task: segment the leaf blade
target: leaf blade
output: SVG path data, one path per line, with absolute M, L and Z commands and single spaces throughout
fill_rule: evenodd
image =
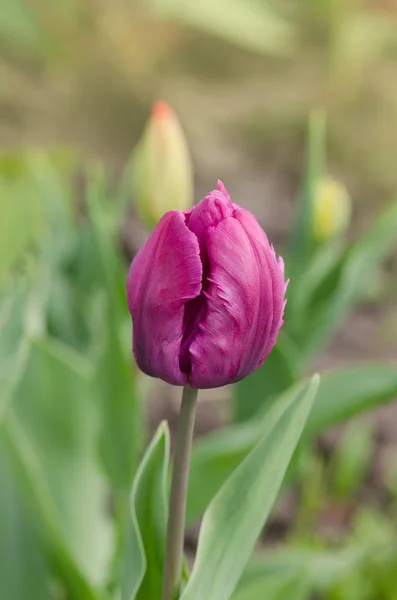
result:
M 314 376 L 309 385 L 304 387 L 301 392 L 286 408 L 275 427 L 262 438 L 247 457 L 228 479 L 210 505 L 205 514 L 200 532 L 196 560 L 191 576 L 180 600 L 198 600 L 202 598 L 209 600 L 227 600 L 233 592 L 275 499 L 311 408 L 318 385 L 318 376 Z
M 60 344 L 45 340 L 31 342 L 24 372 L 19 383 L 15 388 L 1 425 L 18 471 L 20 484 L 26 492 L 32 516 L 40 525 L 43 538 L 61 574 L 76 592 L 76 598 L 93 598 L 97 596 L 96 589 L 103 585 L 112 545 L 112 535 L 108 518 L 104 512 L 105 486 L 95 458 L 95 422 L 90 404 L 90 365 L 79 354 Z M 56 411 L 53 402 L 55 397 L 58 402 Z
M 322 375 L 315 401 L 304 431 L 304 437 L 311 437 L 343 420 L 397 398 L 397 368 L 381 363 L 369 363 L 371 364 L 339 369 Z M 268 419 L 271 406 L 277 399 L 272 398 L 270 403 L 263 403 L 263 409 L 249 421 L 231 426 L 223 431 L 208 435 L 194 445 L 192 453 L 187 510 L 187 522 L 192 523 L 198 518 L 225 480 L 244 458 L 259 439 L 259 430 Z M 303 384 L 298 384 L 284 394 L 291 394 L 295 388 Z
M 141 600 L 160 597 L 161 593 L 164 545 L 165 543 L 167 512 L 167 481 L 170 446 L 168 427 L 164 421 L 158 428 L 139 465 L 134 481 L 131 494 L 130 511 L 131 521 L 129 522 L 126 543 L 125 562 L 122 595 L 122 600 Z

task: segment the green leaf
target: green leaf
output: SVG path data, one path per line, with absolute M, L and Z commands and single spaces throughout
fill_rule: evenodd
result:
M 132 476 L 136 467 L 144 433 L 144 423 L 135 384 L 132 350 L 128 347 L 128 354 L 124 350 L 121 332 L 125 323 L 130 321 L 127 305 L 125 282 L 126 279 L 120 256 L 116 249 L 116 236 L 115 225 L 108 217 L 105 205 L 106 193 L 106 182 L 102 173 L 95 173 L 87 197 L 87 202 L 103 285 L 106 291 L 104 316 L 102 325 L 104 329 L 104 342 L 97 365 L 98 396 L 101 400 L 102 411 L 101 454 L 110 480 L 116 489 L 123 492 L 129 489 Z
M 37 56 L 41 56 L 46 46 L 49 50 L 51 40 L 48 29 L 43 26 L 36 13 L 27 3 L 22 0 L 4 0 L 2 7 L 3 17 L 0 24 L 0 38 L 3 44 L 10 48 L 14 48 L 18 51 L 20 56 L 21 51 L 27 52 L 31 58 Z
M 233 388 L 233 397 L 234 421 L 243 421 L 248 419 L 254 415 L 259 409 L 264 398 L 269 398 L 274 395 L 279 394 L 292 385 L 298 378 L 298 366 L 300 357 L 297 349 L 285 333 L 281 332 L 275 346 L 263 365 L 258 369 L 238 383 Z
M 27 157 L 28 172 L 36 192 L 43 199 L 48 233 L 41 242 L 41 257 L 47 264 L 47 269 L 57 270 L 69 260 L 76 243 L 77 233 L 75 221 L 75 196 L 69 181 L 66 176 L 56 169 L 49 156 L 38 150 Z
M 233 472 L 252 449 L 261 437 L 270 432 L 276 424 L 285 408 L 305 387 L 307 383 L 300 383 L 284 393 L 281 398 L 271 399 L 272 410 L 270 410 L 270 403 L 263 404 L 265 416 L 255 417 L 246 422 L 238 424 L 210 434 L 194 445 L 191 458 L 187 504 L 187 522 L 191 522 L 201 515 L 204 509 L 215 495 L 228 476 Z
M 48 341 L 31 342 L 25 370 L 21 375 L 1 424 L 20 479 L 20 484 L 29 500 L 31 512 L 60 572 L 75 593 L 74 597 L 83 599 L 96 597 L 94 589 L 104 585 L 112 546 L 112 540 L 109 517 L 105 513 L 106 488 L 97 463 L 95 445 L 97 433 L 97 425 L 92 393 L 92 370 L 83 357 L 60 344 Z
M 130 516 L 126 544 L 124 575 L 122 600 L 146 600 L 150 598 L 161 598 L 161 592 L 167 517 L 168 509 L 167 490 L 170 447 L 168 426 L 164 421 L 159 427 L 143 457 L 135 477 L 131 493 Z
M 309 584 L 306 578 L 299 573 L 285 572 L 281 574 L 267 574 L 263 577 L 258 577 L 240 587 L 233 595 L 231 600 L 302 600 L 309 599 Z
M 300 338 L 300 346 L 307 360 L 321 347 L 334 331 L 339 324 L 346 318 L 354 305 L 361 297 L 376 269 L 396 244 L 397 212 L 397 202 L 393 201 L 380 214 L 370 229 L 355 242 L 346 253 L 342 262 L 336 264 L 336 269 L 333 273 L 333 284 L 325 298 L 323 296 L 323 286 L 319 291 L 322 296 L 313 295 L 306 314 L 301 315 L 302 328 Z
M 21 498 L 11 463 L 7 454 L 7 449 L 0 431 L 0 481 L 6 484 L 1 486 L 0 497 L 0 598 L 12 600 L 50 600 L 48 586 L 49 574 L 43 550 L 38 541 L 23 504 Z
M 5 181 L 0 177 L 0 284 L 4 283 L 9 275 L 12 268 L 25 257 L 32 245 L 42 233 L 45 223 L 45 216 L 42 198 L 37 194 L 32 186 L 32 181 L 25 177 L 16 181 Z
M 354 568 L 361 564 L 368 552 L 367 548 L 355 544 L 354 546 L 343 548 L 339 550 L 325 550 L 321 548 L 286 547 L 265 553 L 251 562 L 247 567 L 242 577 L 233 600 L 240 600 L 239 592 L 243 593 L 241 598 L 245 598 L 244 591 L 254 588 L 255 583 L 264 585 L 268 582 L 272 582 L 276 585 L 278 581 L 295 581 L 298 585 L 305 582 L 306 591 L 312 593 L 325 590 L 330 586 L 341 580 Z M 257 599 L 269 597 L 265 594 L 254 597 Z
M 360 413 L 393 400 L 397 397 L 397 368 L 390 365 L 378 363 L 369 363 L 357 366 L 338 369 L 322 375 L 316 399 L 308 421 L 305 433 L 310 436 L 314 436 L 323 430 Z
M 322 302 L 332 295 L 338 280 L 343 262 L 347 253 L 345 245 L 339 240 L 335 240 L 319 247 L 313 257 L 306 265 L 299 278 L 299 285 L 294 286 L 292 294 L 288 293 L 288 302 L 286 308 L 286 321 L 283 328 L 290 332 L 298 347 L 305 343 L 305 325 L 312 311 Z
M 344 368 L 322 375 L 314 404 L 305 428 L 305 437 L 310 437 L 354 415 L 382 404 L 389 402 L 397 397 L 397 368 L 388 365 L 378 364 L 369 364 L 356 367 Z M 192 522 L 198 518 L 231 472 L 236 468 L 258 441 L 260 433 L 269 421 L 269 412 L 274 404 L 279 402 L 279 398 L 271 398 L 270 401 L 264 401 L 260 412 L 247 422 L 235 425 L 207 436 L 194 445 L 192 453 L 187 510 L 187 521 Z M 284 393 L 287 397 L 301 389 L 303 384 L 301 383 Z
M 11 364 L 12 357 L 18 349 L 22 339 L 24 331 L 24 315 L 26 308 L 28 297 L 28 292 L 27 285 L 13 284 L 2 290 L 0 302 L 0 373 L 7 371 L 8 363 Z
M 332 475 L 332 490 L 340 498 L 349 500 L 358 493 L 364 482 L 369 471 L 374 449 L 373 428 L 370 422 L 359 422 L 353 421 L 346 429 L 333 457 L 331 469 Z
M 267 426 L 263 436 L 247 457 L 227 480 L 205 512 L 200 532 L 195 563 L 188 583 L 180 600 L 228 600 L 235 588 L 276 498 L 289 463 L 300 437 L 313 402 L 318 385 L 318 376 L 314 376 L 311 383 L 300 389 L 297 395 L 288 399 L 282 406 L 283 410 L 276 404 L 273 408 L 278 417 L 271 430 Z
M 282 55 L 289 54 L 294 44 L 293 35 L 290 25 L 265 3 L 260 3 L 249 0 L 219 0 L 215 3 L 210 0 L 203 0 L 198 3 L 191 0 L 151 0 L 152 9 L 161 17 L 170 17 L 185 22 L 194 27 L 202 30 L 250 51 L 269 54 Z

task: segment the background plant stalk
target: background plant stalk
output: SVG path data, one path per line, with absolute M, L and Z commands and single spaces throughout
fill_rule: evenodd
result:
M 193 435 L 198 390 L 185 386 L 183 392 L 179 417 L 174 458 L 169 509 L 163 579 L 162 600 L 175 600 L 179 587 L 182 570 L 184 535 L 185 528 L 186 502 L 190 458 Z

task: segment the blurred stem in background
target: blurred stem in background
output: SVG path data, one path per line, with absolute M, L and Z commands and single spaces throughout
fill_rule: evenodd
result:
M 312 111 L 309 117 L 306 166 L 307 165 L 301 192 L 298 203 L 298 212 L 295 224 L 291 233 L 288 260 L 287 265 L 289 270 L 294 276 L 291 281 L 291 285 L 297 284 L 300 272 L 306 268 L 315 248 L 314 238 L 312 231 L 315 186 L 323 175 L 326 167 L 326 112 L 319 109 Z
M 186 512 L 186 503 L 189 468 L 198 390 L 185 386 L 183 392 L 178 427 L 173 468 L 167 532 L 162 596 L 162 600 L 172 600 L 176 597 L 182 572 L 184 535 Z

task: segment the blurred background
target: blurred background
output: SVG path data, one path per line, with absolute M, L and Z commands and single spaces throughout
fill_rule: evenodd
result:
M 130 167 L 135 148 L 144 131 L 154 102 L 161 99 L 173 107 L 185 132 L 193 163 L 195 203 L 222 179 L 234 201 L 253 211 L 286 262 L 291 284 L 283 348 L 308 338 L 306 359 L 286 378 L 284 360 L 269 389 L 252 379 L 241 392 L 226 389 L 204 392 L 198 415 L 197 437 L 251 418 L 257 408 L 243 394 L 276 394 L 307 373 L 378 363 L 391 370 L 397 368 L 397 217 L 393 201 L 397 188 L 397 1 L 387 0 L 112 0 L 0 0 L 0 597 L 8 600 L 85 599 L 107 598 L 95 590 L 112 594 L 119 572 L 120 534 L 111 519 L 123 521 L 123 505 L 138 458 L 151 431 L 163 417 L 175 426 L 180 390 L 139 377 L 130 359 L 130 320 L 125 304 L 124 282 L 127 265 L 150 231 L 140 217 Z M 317 570 L 324 575 L 308 592 L 306 598 L 397 600 L 397 405 L 390 404 L 320 433 L 303 450 L 296 482 L 284 492 L 264 533 L 261 548 L 281 548 L 296 567 L 318 559 Z M 308 206 L 314 211 L 321 183 L 326 196 L 347 206 L 343 227 L 307 245 Z M 331 549 L 365 543 L 378 550 L 377 557 L 323 554 Z M 352 288 L 334 315 L 326 305 L 345 276 Z M 328 320 L 320 341 L 306 325 L 319 305 L 318 323 Z M 186 542 L 189 556 L 194 555 L 198 527 L 192 526 Z M 397 397 L 394 386 L 386 396 L 372 395 L 371 406 Z M 264 590 L 246 596 L 243 588 L 237 599 L 261 600 Z M 305 289 L 315 289 L 310 302 L 298 291 L 301 280 Z

